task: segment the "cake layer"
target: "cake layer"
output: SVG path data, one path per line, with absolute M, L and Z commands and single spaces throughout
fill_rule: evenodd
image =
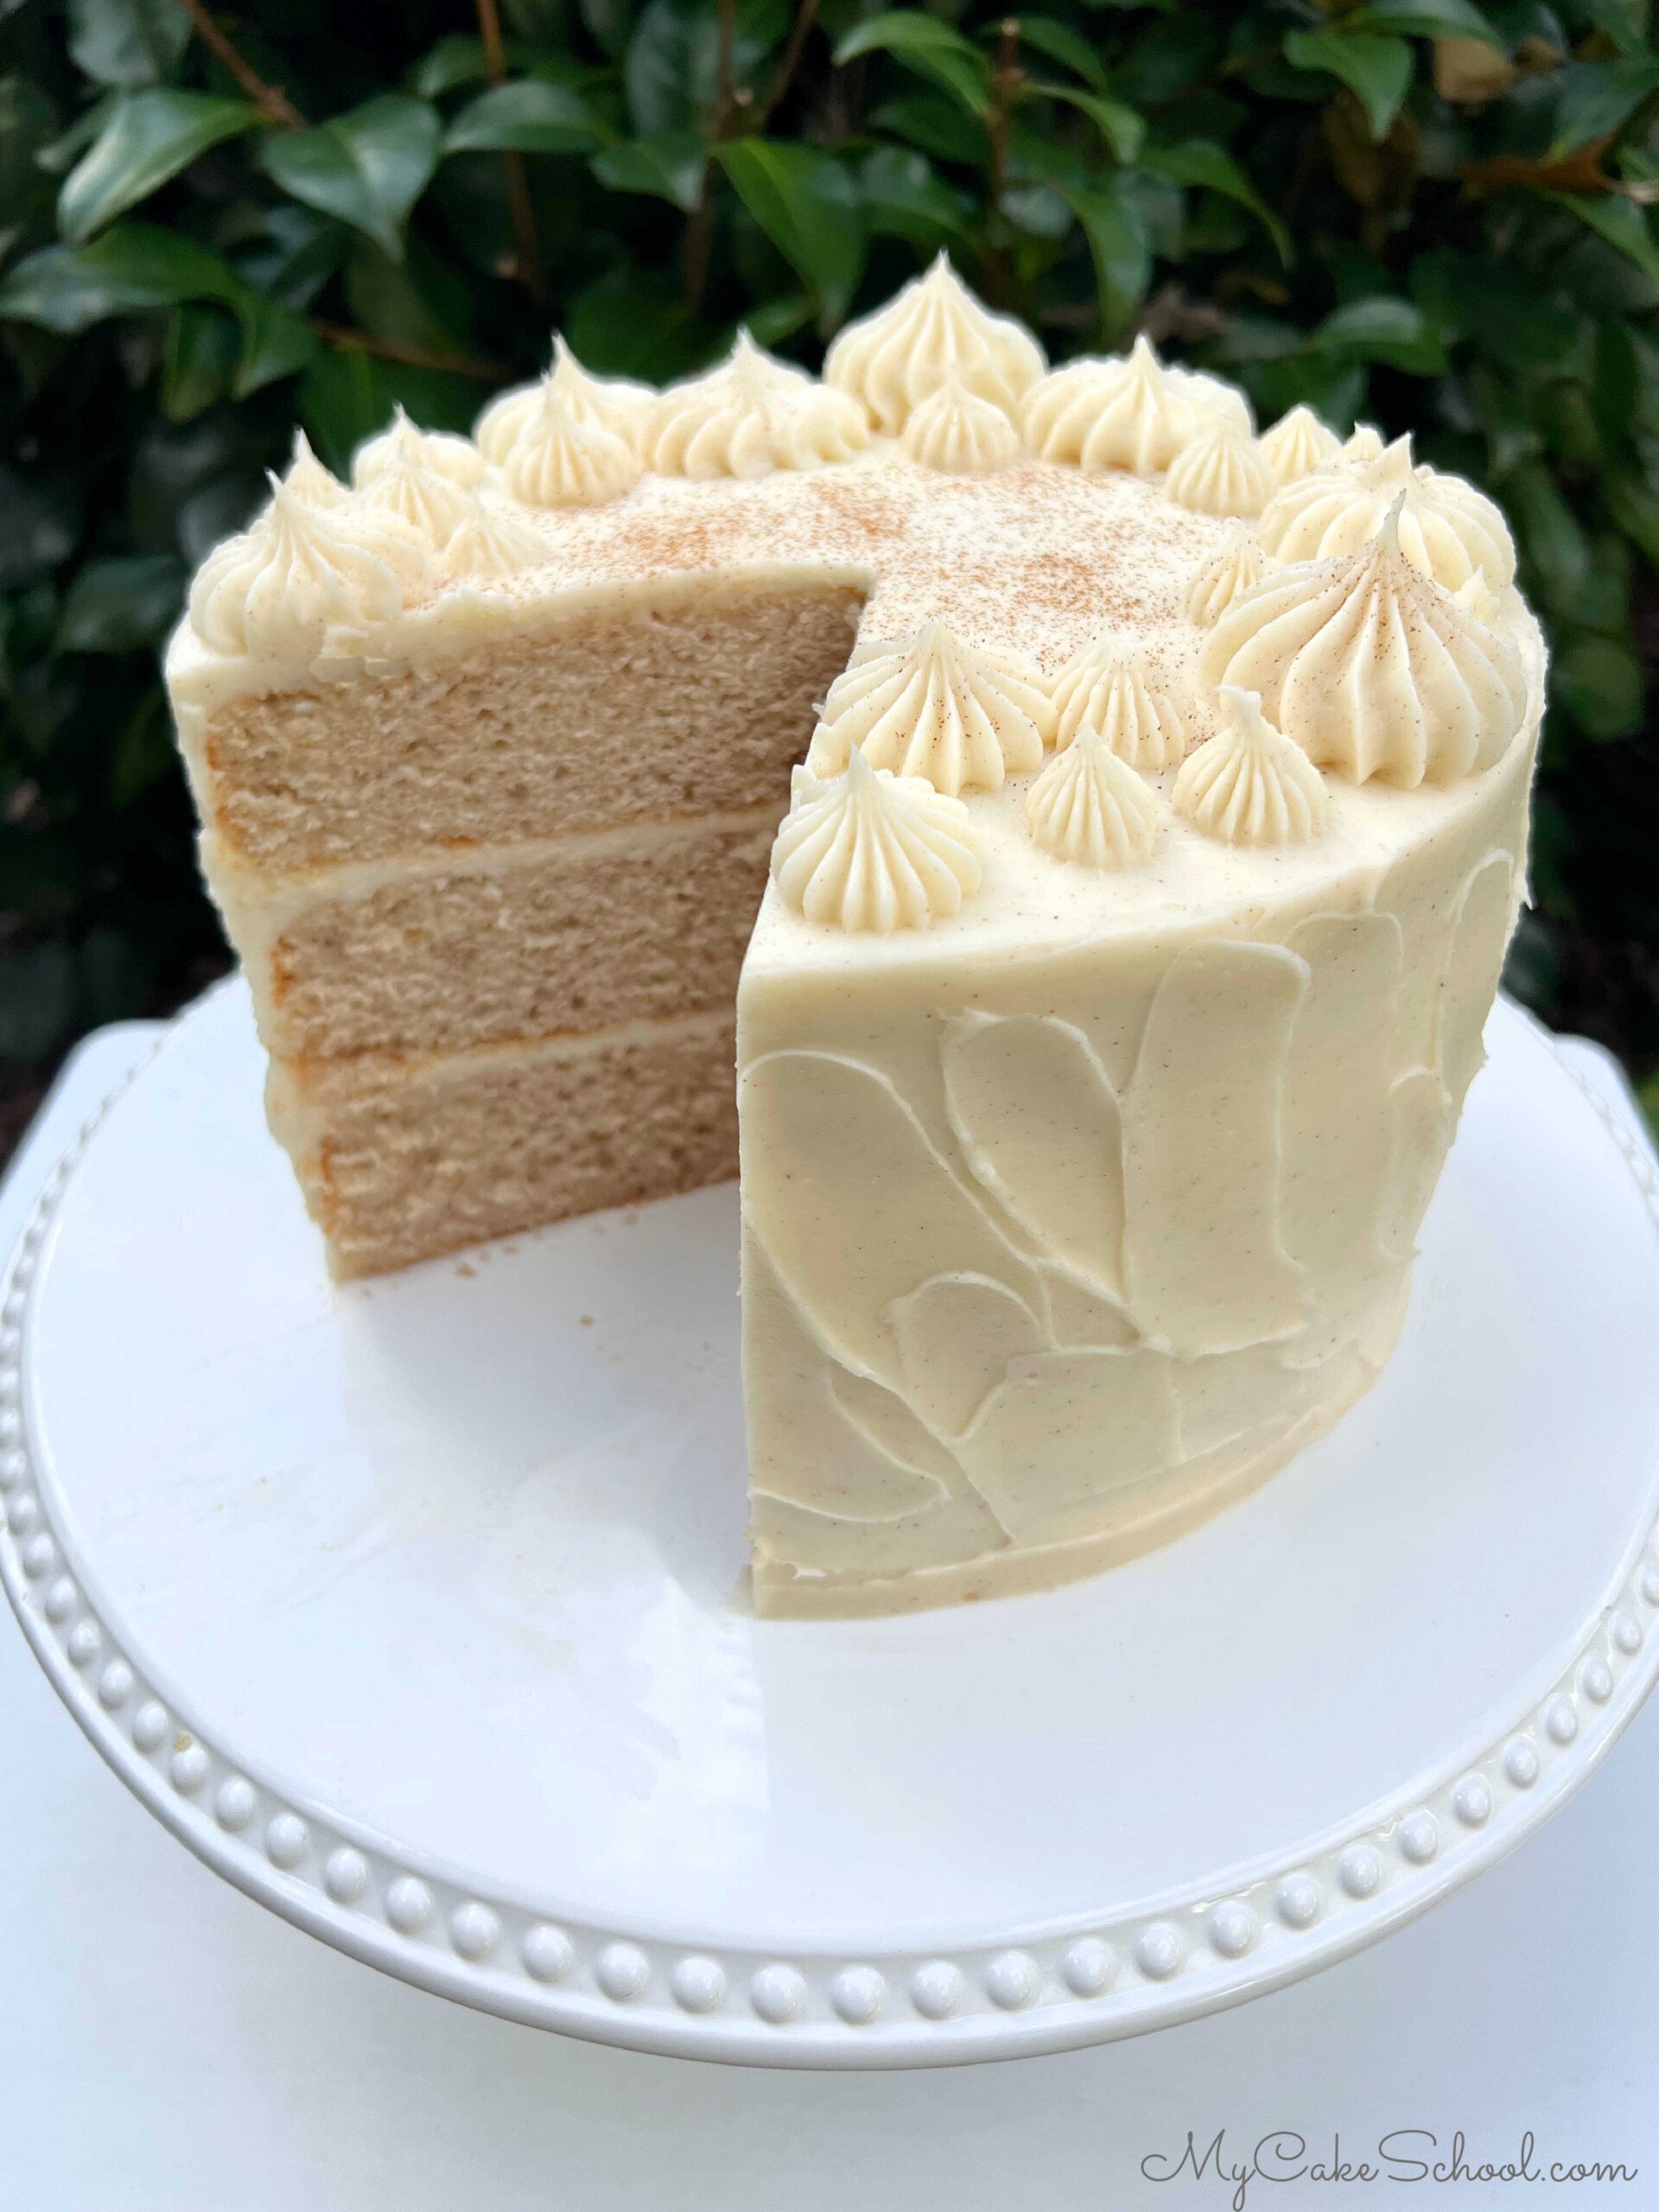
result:
M 817 702 L 849 658 L 862 599 L 850 586 L 706 579 L 597 607 L 550 607 L 534 628 L 475 651 L 276 695 L 238 696 L 212 721 L 194 765 L 212 838 L 209 868 L 243 862 L 269 875 L 419 851 L 544 838 L 623 823 L 787 804 L 790 769 L 804 754 Z
M 430 1054 L 717 1007 L 729 1017 L 741 967 L 761 895 L 779 810 L 772 805 L 710 822 L 675 822 L 431 861 L 341 870 L 308 889 L 241 900 L 234 880 L 220 881 L 228 918 L 252 982 L 264 1042 L 276 1055 L 302 1060 L 372 1052 Z
M 597 1209 L 649 1200 L 728 1178 L 737 1168 L 732 1015 L 724 1012 L 622 1026 L 579 1039 L 486 1049 L 419 1062 L 376 1058 L 303 1067 L 273 1060 L 266 1098 L 272 1130 L 294 1159 L 309 1210 L 328 1238 L 333 1270 L 340 1279 L 372 1274 Z

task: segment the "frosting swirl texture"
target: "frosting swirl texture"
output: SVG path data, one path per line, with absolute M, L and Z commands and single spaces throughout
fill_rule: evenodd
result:
M 1022 418 L 1027 445 L 1039 458 L 1099 468 L 1116 466 L 1145 476 L 1167 467 L 1217 407 L 1196 404 L 1191 387 L 1197 382 L 1164 367 L 1146 337 L 1138 338 L 1128 358 L 1084 359 L 1048 374 L 1029 394 Z
M 1152 791 L 1091 725 L 1085 724 L 1036 779 L 1027 797 L 1027 819 L 1033 842 L 1058 859 L 1096 870 L 1128 868 L 1150 858 L 1156 838 L 1157 805 Z
M 1293 482 L 1319 469 L 1334 466 L 1344 453 L 1341 442 L 1306 404 L 1297 404 L 1260 439 L 1260 450 L 1279 486 Z
M 967 391 L 1017 419 L 1020 400 L 1046 368 L 1044 353 L 1023 324 L 991 313 L 963 285 L 943 251 L 925 275 L 906 286 L 886 307 L 843 329 L 829 348 L 824 366 L 824 383 L 861 404 L 876 429 L 895 435 L 903 430 L 912 411 L 953 375 Z
M 497 580 L 542 565 L 550 558 L 549 546 L 536 529 L 513 508 L 486 504 L 474 497 L 442 548 L 441 569 L 447 580 L 485 582 Z
M 549 378 L 537 389 L 536 406 L 519 429 L 500 465 L 506 489 L 528 506 L 559 508 L 603 505 L 627 493 L 639 479 L 644 468 L 636 450 L 624 437 L 594 420 L 579 421 Z
M 1274 491 L 1274 478 L 1252 437 L 1224 416 L 1217 416 L 1198 431 L 1170 463 L 1165 491 L 1177 504 L 1195 512 L 1218 517 L 1253 517 L 1259 514 Z
M 840 776 L 822 784 L 799 768 L 793 777 L 791 810 L 780 827 L 772 853 L 771 873 L 784 901 L 809 922 L 855 932 L 889 933 L 899 928 L 920 928 L 957 912 L 982 880 L 981 846 L 965 804 L 918 778 L 894 776 L 855 750 Z
M 1227 543 L 1195 579 L 1188 594 L 1185 609 L 1189 620 L 1198 628 L 1211 628 L 1228 607 L 1266 577 L 1269 569 L 1254 533 L 1241 525 L 1231 533 Z
M 994 474 L 1018 460 L 1021 448 L 1019 433 L 1007 414 L 995 402 L 980 397 L 953 372 L 910 414 L 901 438 L 906 453 L 918 463 L 941 472 L 978 476 Z
M 360 490 L 371 486 L 385 470 L 395 466 L 418 467 L 466 489 L 475 487 L 486 474 L 486 458 L 470 440 L 449 433 L 421 431 L 399 404 L 387 429 L 360 445 L 353 461 L 353 482 Z
M 500 467 L 535 415 L 543 392 L 550 391 L 577 422 L 603 429 L 636 447 L 658 397 L 649 387 L 624 379 L 597 378 L 582 368 L 561 335 L 555 336 L 552 365 L 538 382 L 503 393 L 482 411 L 475 426 L 476 445 L 486 461 Z
M 967 645 L 936 620 L 906 639 L 861 645 L 828 695 L 807 755 L 808 768 L 819 776 L 837 772 L 856 750 L 874 766 L 920 779 L 952 797 L 964 788 L 999 789 L 1007 775 L 1038 768 L 1055 725 L 1055 710 L 1032 670 L 1012 657 Z
M 270 505 L 248 531 L 225 543 L 203 563 L 189 594 L 189 620 L 200 640 L 219 652 L 310 659 L 338 639 L 346 652 L 359 650 L 365 633 L 402 612 L 407 596 L 430 582 L 430 560 L 411 536 L 391 522 L 350 511 L 327 512 L 307 504 L 272 475 Z
M 318 459 L 302 429 L 296 429 L 290 464 L 282 481 L 290 495 L 313 506 L 338 507 L 350 497 L 347 487 Z
M 703 480 L 721 477 L 752 478 L 778 469 L 809 469 L 848 460 L 868 443 L 869 432 L 861 410 L 854 401 L 767 353 L 742 331 L 728 361 L 711 372 L 662 393 L 654 410 L 645 447 L 649 464 L 660 474 Z
M 1398 502 L 1373 543 L 1345 558 L 1300 565 L 1271 576 L 1224 613 L 1205 641 L 1199 664 L 1204 679 L 1260 693 L 1263 711 L 1313 762 L 1330 765 L 1358 783 L 1374 778 L 1401 786 L 1448 783 L 1495 764 L 1520 728 L 1527 710 L 1527 684 L 1519 653 L 1507 636 L 1485 626 L 1405 556 L 1399 538 Z
M 1227 684 L 1219 692 L 1225 718 L 1222 731 L 1202 745 L 1182 766 L 1172 793 L 1173 807 L 1205 835 L 1232 845 L 1280 846 L 1307 842 L 1321 832 L 1328 814 L 1328 798 L 1318 771 L 1298 747 L 1266 721 L 1256 694 Z
M 1497 505 L 1463 480 L 1412 463 L 1410 437 L 1404 437 L 1360 466 L 1323 470 L 1280 489 L 1261 517 L 1263 549 L 1288 563 L 1325 558 L 1354 552 L 1374 538 L 1392 506 L 1400 500 L 1399 543 L 1407 558 L 1437 582 L 1453 591 L 1482 567 L 1497 587 L 1512 582 L 1516 563 L 1514 545 Z
M 1119 649 L 1109 632 L 1100 632 L 1081 649 L 1057 676 L 1050 691 L 1056 715 L 1055 739 L 1061 749 L 1071 746 L 1085 727 L 1093 728 L 1113 753 L 1134 768 L 1153 772 L 1178 764 L 1185 751 L 1185 730 L 1173 700 L 1152 683 L 1140 658 Z

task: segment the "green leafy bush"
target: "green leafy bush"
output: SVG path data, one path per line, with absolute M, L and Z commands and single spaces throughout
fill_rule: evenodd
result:
M 1265 416 L 1306 399 L 1340 429 L 1365 416 L 1491 487 L 1509 509 L 1556 655 L 1534 874 L 1540 909 L 1519 938 L 1510 979 L 1542 1011 L 1606 1036 L 1644 1072 L 1659 1058 L 1659 745 L 1643 719 L 1647 665 L 1659 649 L 1659 60 L 1641 0 L 1052 0 L 1044 12 L 1003 18 L 972 4 L 874 11 L 854 0 L 502 0 L 327 4 L 327 0 L 9 0 L 0 9 L 0 398 L 8 432 L 1 469 L 0 1056 L 22 1082 L 87 1022 L 178 1000 L 225 957 L 193 868 L 189 811 L 172 753 L 155 662 L 194 563 L 253 509 L 298 423 L 336 467 L 397 402 L 427 426 L 467 427 L 493 390 L 537 370 L 556 324 L 593 368 L 667 379 L 716 357 L 739 327 L 810 364 L 836 328 L 944 249 L 984 296 L 1030 320 L 1056 358 L 1148 331 L 1161 346 L 1239 379 Z

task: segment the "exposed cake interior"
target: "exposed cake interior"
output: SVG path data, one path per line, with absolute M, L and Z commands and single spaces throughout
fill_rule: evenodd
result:
M 706 580 L 599 612 L 578 611 L 512 645 L 276 699 L 245 698 L 214 721 L 206 746 L 210 772 L 226 796 L 213 842 L 219 890 L 262 1002 L 274 1125 L 296 1157 L 340 1274 L 372 1273 L 581 1211 L 659 1197 L 737 1173 L 732 1015 L 739 970 L 764 887 L 769 849 L 820 701 L 849 657 L 862 595 L 845 584 Z

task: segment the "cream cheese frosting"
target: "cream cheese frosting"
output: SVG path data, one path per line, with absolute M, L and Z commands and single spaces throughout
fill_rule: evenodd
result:
M 1511 583 L 1515 572 L 1515 547 L 1501 513 L 1493 503 L 1464 481 L 1414 464 L 1408 435 L 1354 467 L 1324 469 L 1283 487 L 1261 516 L 1263 549 L 1287 563 L 1329 557 L 1356 551 L 1374 538 L 1391 508 L 1399 503 L 1399 543 L 1407 558 L 1440 584 L 1454 590 L 1481 568 L 1496 587 Z
M 1275 489 L 1274 474 L 1252 437 L 1222 416 L 1200 427 L 1171 463 L 1165 483 L 1168 496 L 1182 505 L 1213 516 L 1249 518 L 1259 515 Z
M 903 431 L 913 410 L 952 378 L 971 395 L 994 404 L 1011 418 L 1017 415 L 1021 399 L 1046 367 L 1043 351 L 1024 325 L 989 312 L 965 289 L 942 252 L 928 272 L 903 289 L 886 308 L 849 327 L 832 344 L 824 360 L 824 384 L 861 404 L 874 428 L 892 435 Z
M 1399 1328 L 1417 1228 L 1458 1118 L 1524 874 L 1527 796 L 1541 703 L 1542 649 L 1480 497 L 1363 433 L 1333 454 L 1321 425 L 1289 417 L 1258 442 L 1240 395 L 1135 350 L 1048 372 L 1034 339 L 977 303 L 944 264 L 836 340 L 823 383 L 741 341 L 723 366 L 660 396 L 589 377 L 561 346 L 547 378 L 486 410 L 471 484 L 392 429 L 350 494 L 303 454 L 254 527 L 206 563 L 168 664 L 210 867 L 273 1040 L 301 925 L 390 901 L 461 898 L 505 916 L 523 880 L 626 870 L 631 929 L 656 897 L 683 899 L 705 836 L 750 838 L 758 884 L 782 802 L 676 776 L 673 741 L 606 721 L 607 691 L 721 606 L 847 597 L 860 639 L 810 721 L 737 994 L 745 1329 L 756 1605 L 765 1612 L 843 1614 L 1046 1586 L 1167 1541 L 1262 1480 L 1370 1387 Z M 417 850 L 366 783 L 336 820 L 307 814 L 301 774 L 339 715 L 372 711 L 428 775 Z M 697 1038 L 717 1090 L 730 1063 L 728 1016 L 675 1008 L 590 1039 L 531 1040 L 527 1059 Z M 296 780 L 281 821 L 312 836 L 302 862 L 273 857 L 232 766 L 248 730 L 248 757 Z M 622 639 L 554 728 L 499 734 L 543 671 L 585 665 L 595 637 Z M 278 1123 L 302 1166 L 335 1137 L 334 1109 L 280 1070 Z M 1175 496 L 1235 467 L 1273 480 L 1259 528 Z M 372 1070 L 380 1085 L 483 1082 L 518 1046 Z M 471 700 L 497 734 L 442 763 L 431 715 Z M 696 652 L 672 665 L 685 746 L 708 714 Z M 1341 545 L 1274 565 L 1300 530 Z M 559 771 L 543 812 L 526 798 L 548 754 Z
M 954 474 L 988 475 L 1009 466 L 1020 456 L 1020 435 L 1005 411 L 992 400 L 981 397 L 953 370 L 931 395 L 911 410 L 901 439 L 906 454 L 922 466 Z
M 791 808 L 774 842 L 771 873 L 785 901 L 807 920 L 852 932 L 917 929 L 956 912 L 981 881 L 980 845 L 966 806 L 921 779 L 871 766 L 865 754 L 855 748 L 840 776 L 821 784 L 804 769 L 795 772 Z
M 1260 451 L 1278 485 L 1285 485 L 1337 463 L 1343 452 L 1343 443 L 1306 404 L 1298 404 L 1288 411 L 1260 441 Z
M 1027 820 L 1033 842 L 1058 860 L 1096 869 L 1131 868 L 1150 857 L 1156 841 L 1158 806 L 1151 790 L 1093 726 L 1086 722 L 1031 785 L 1027 800 Z
M 1111 751 L 1134 768 L 1157 769 L 1178 764 L 1185 748 L 1186 733 L 1174 702 L 1153 681 L 1142 659 L 1121 647 L 1111 631 L 1102 631 L 1088 641 L 1058 674 L 1052 686 L 1057 743 L 1068 747 L 1086 726 L 1096 730 Z
M 1204 834 L 1233 845 L 1277 846 L 1306 842 L 1323 830 L 1328 811 L 1324 782 L 1306 755 L 1265 720 L 1258 695 L 1224 683 L 1217 691 L 1224 715 L 1224 728 L 1183 763 L 1172 794 L 1173 806 Z
M 856 748 L 874 766 L 925 779 L 938 790 L 954 798 L 963 788 L 999 789 L 1007 775 L 1036 768 L 1055 724 L 1055 709 L 1033 669 L 1014 655 L 968 646 L 943 623 L 935 620 L 907 639 L 861 645 L 828 696 L 809 751 L 807 765 L 817 773 L 837 771 Z
M 1373 777 L 1403 786 L 1450 782 L 1494 765 L 1522 727 L 1529 703 L 1524 671 L 1515 645 L 1481 621 L 1407 557 L 1401 544 L 1402 494 L 1373 542 L 1345 558 L 1298 565 L 1276 573 L 1229 608 L 1209 634 L 1201 660 L 1203 673 L 1218 686 L 1238 685 L 1259 694 L 1265 713 L 1316 763 L 1331 765 L 1359 782 Z
M 1201 570 L 1193 582 L 1185 603 L 1188 618 L 1198 628 L 1211 629 L 1232 603 L 1261 582 L 1268 572 L 1268 565 L 1254 532 L 1242 526 L 1233 531 L 1221 551 Z

